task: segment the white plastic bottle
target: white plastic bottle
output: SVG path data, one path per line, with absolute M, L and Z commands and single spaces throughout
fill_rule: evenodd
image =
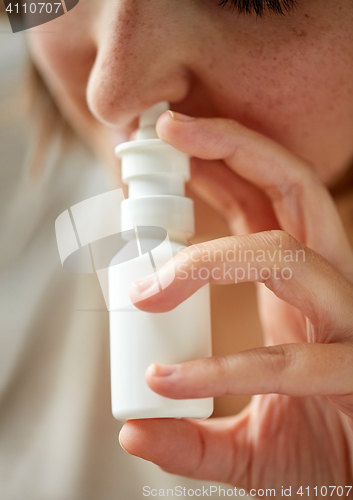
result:
M 158 395 L 149 388 L 145 380 L 146 369 L 151 363 L 170 364 L 211 356 L 211 331 L 209 285 L 204 286 L 191 297 L 169 312 L 161 313 L 149 313 L 141 311 L 132 304 L 129 295 L 131 283 L 158 269 L 187 244 L 187 240 L 194 232 L 193 201 L 184 196 L 184 184 L 189 178 L 189 157 L 159 139 L 155 129 L 156 120 L 168 107 L 168 103 L 160 103 L 147 110 L 141 117 L 136 140 L 121 144 L 116 149 L 116 155 L 122 159 L 122 180 L 129 185 L 129 198 L 121 203 L 121 224 L 128 244 L 112 259 L 109 269 L 110 337 L 112 410 L 114 417 L 120 420 L 167 417 L 182 418 L 208 418 L 213 410 L 213 398 L 175 400 Z M 169 284 L 155 282 L 156 293 Z

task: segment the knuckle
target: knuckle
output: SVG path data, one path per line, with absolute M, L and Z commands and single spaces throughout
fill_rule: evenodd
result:
M 279 345 L 275 346 L 270 346 L 266 348 L 266 359 L 265 360 L 274 382 L 274 393 L 281 393 L 282 382 L 282 378 L 284 374 L 287 370 L 292 361 L 291 351 L 287 349 L 284 345 Z
M 231 243 L 236 243 L 236 237 L 225 237 L 216 240 L 212 240 L 195 244 L 188 247 L 178 254 L 183 253 L 185 257 L 189 261 L 194 262 L 217 262 L 217 260 L 223 260 L 223 253 L 228 247 Z
M 314 167 L 307 161 L 299 158 L 299 160 L 296 164 L 296 168 L 292 170 L 290 174 L 281 184 L 277 185 L 273 195 L 274 201 L 279 201 L 285 198 L 298 199 L 302 196 L 303 192 L 310 188 L 311 189 L 317 184 L 321 183 L 319 176 Z
M 229 366 L 229 361 L 227 356 L 225 355 L 217 355 L 219 356 L 214 356 L 212 359 L 214 367 L 217 373 L 220 377 L 223 377 L 228 374 Z
M 222 395 L 227 395 L 232 393 L 230 389 L 230 384 L 226 381 L 228 381 L 231 370 L 230 361 L 229 357 L 225 355 L 215 356 L 211 358 L 213 366 L 217 379 L 222 381 L 223 383 Z
M 183 250 L 184 253 L 187 257 L 189 261 L 195 262 L 199 260 L 204 252 L 207 250 L 207 243 L 198 243 L 192 245 L 188 247 Z
M 187 247 L 183 249 L 179 252 L 177 254 L 174 258 L 175 265 L 176 265 L 178 269 L 185 266 L 186 265 L 187 267 L 200 260 L 200 254 L 202 251 L 199 246 L 199 244 L 195 245 L 192 245 Z
M 298 248 L 302 248 L 303 246 L 298 240 L 291 235 L 285 231 L 281 230 L 273 230 L 268 232 L 269 240 L 272 245 L 279 248 L 283 250 L 292 250 Z

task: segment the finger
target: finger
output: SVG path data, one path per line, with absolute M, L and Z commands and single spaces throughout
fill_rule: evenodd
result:
M 147 278 L 135 283 L 131 288 L 130 295 L 132 300 L 140 309 L 155 312 L 163 312 L 172 309 L 189 297 L 208 282 L 222 284 L 254 281 L 263 283 L 279 298 L 300 310 L 319 330 L 321 336 L 325 335 L 325 341 L 332 339 L 346 339 L 353 323 L 353 287 L 330 263 L 315 252 L 305 246 L 283 231 L 269 231 L 250 235 L 227 237 L 191 246 L 178 254 L 158 271 L 159 282 L 171 284 L 152 297 L 148 287 L 149 282 Z M 153 275 L 152 286 L 156 282 Z
M 174 365 L 151 365 L 146 372 L 146 379 L 151 389 L 164 396 L 177 399 L 199 398 L 231 395 L 251 394 L 251 395 L 276 393 L 284 395 L 305 397 L 310 396 L 339 396 L 353 393 L 353 345 L 351 341 L 346 343 L 318 344 L 301 343 L 295 344 L 286 344 L 254 349 L 227 356 L 212 357 Z
M 272 203 L 276 217 L 282 228 L 307 245 L 320 253 L 344 273 L 352 274 L 352 250 L 347 239 L 343 226 L 332 199 L 315 172 L 307 163 L 293 154 L 285 148 L 268 138 L 241 125 L 233 120 L 219 118 L 213 119 L 200 118 L 183 121 L 178 113 L 167 112 L 160 117 L 157 124 L 157 130 L 160 138 L 192 156 L 207 160 L 222 160 L 239 175 L 264 191 Z
M 219 160 L 207 161 L 195 157 L 191 159 L 191 179 L 188 185 L 193 191 L 216 211 L 224 217 L 227 222 L 232 234 L 245 234 L 280 228 L 279 224 L 274 214 L 272 206 L 270 201 L 264 192 L 229 169 L 224 162 Z
M 210 421 L 197 421 L 166 419 L 155 419 L 133 420 L 129 421 L 123 426 L 119 436 L 120 443 L 127 452 L 153 462 L 168 472 L 194 478 L 220 481 L 228 483 L 238 484 L 240 478 L 244 479 L 250 457 L 248 443 L 246 437 L 246 428 L 248 417 L 246 416 L 236 418 L 214 419 Z

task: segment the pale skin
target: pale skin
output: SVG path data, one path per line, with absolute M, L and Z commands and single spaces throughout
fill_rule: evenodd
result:
M 227 221 L 230 236 L 190 247 L 175 259 L 175 264 L 197 265 L 190 258 L 221 248 L 224 252 L 235 244 L 254 250 L 305 250 L 305 262 L 287 263 L 294 275 L 288 280 L 270 276 L 258 283 L 259 312 L 263 329 L 265 347 L 186 363 L 175 367 L 151 366 L 146 373 L 147 384 L 156 392 L 171 398 L 193 398 L 231 394 L 254 394 L 251 404 L 239 415 L 200 422 L 168 419 L 129 421 L 120 432 L 120 442 L 128 452 L 159 464 L 167 472 L 208 480 L 217 480 L 248 489 L 332 485 L 352 485 L 353 478 L 353 256 L 351 246 L 327 187 L 346 171 L 353 157 L 353 3 L 349 0 L 303 0 L 295 11 L 282 18 L 270 13 L 259 19 L 219 9 L 213 1 L 105 1 L 83 0 L 72 13 L 52 22 L 54 35 L 29 36 L 32 55 L 69 123 L 110 163 L 112 136 L 122 141 L 136 128 L 138 116 L 145 109 L 162 100 L 170 101 L 173 112 L 162 115 L 156 127 L 160 138 L 193 157 L 190 187 L 213 211 Z M 168 311 L 191 295 L 204 281 L 191 279 L 175 281 L 161 293 L 147 299 L 136 287 L 130 292 L 143 310 Z M 210 272 L 221 265 L 216 258 L 207 264 Z M 199 117 L 190 121 L 178 113 Z M 214 285 L 228 280 L 213 279 Z M 210 218 L 204 224 L 214 225 Z

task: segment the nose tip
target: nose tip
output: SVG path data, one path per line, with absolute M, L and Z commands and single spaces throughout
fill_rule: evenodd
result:
M 146 109 L 161 101 L 176 103 L 183 101 L 188 94 L 190 85 L 189 71 L 183 62 L 183 56 L 178 48 L 170 42 L 171 33 L 167 22 L 157 25 L 152 24 L 152 13 L 144 9 L 133 19 L 126 19 L 126 12 L 123 19 L 119 14 L 119 7 L 116 7 L 115 18 L 110 24 L 108 29 L 98 37 L 96 59 L 90 75 L 87 91 L 87 101 L 91 112 L 98 120 L 107 125 L 125 127 L 140 115 Z

